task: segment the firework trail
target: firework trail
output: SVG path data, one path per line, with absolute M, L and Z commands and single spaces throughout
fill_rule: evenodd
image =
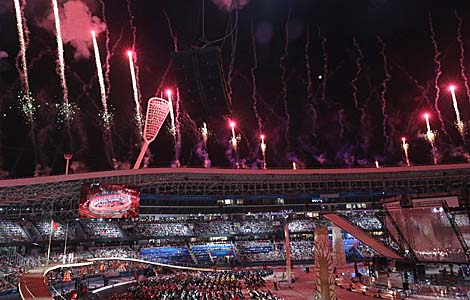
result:
M 176 88 L 176 113 L 175 120 L 176 118 L 175 137 L 175 161 L 179 167 L 180 164 L 181 148 L 181 120 L 182 116 L 181 111 L 181 105 L 180 93 L 178 88 Z
M 105 68 L 105 72 L 104 76 L 105 76 L 106 87 L 107 89 L 105 94 L 110 95 L 111 88 L 110 75 L 111 65 L 110 60 L 114 57 L 117 47 L 121 42 L 123 38 L 124 34 L 124 29 L 125 28 L 121 27 L 120 34 L 118 38 L 112 47 L 110 47 L 110 41 L 107 37 L 105 45 L 106 51 Z M 105 33 L 108 34 L 108 32 Z
M 420 92 L 420 96 L 422 99 L 422 101 L 426 101 L 427 105 L 429 106 L 433 106 L 428 96 L 430 87 L 430 85 L 429 80 L 426 84 L 426 87 L 421 84 L 418 80 L 414 78 L 412 74 L 405 69 L 404 67 L 399 64 L 395 62 L 392 62 L 392 63 L 396 69 L 400 70 L 407 78 L 410 82 L 412 82 L 419 91 Z
M 452 97 L 453 105 L 456 116 L 456 125 L 459 132 L 461 136 L 463 141 L 465 141 L 465 128 L 464 124 L 461 120 L 460 111 L 459 111 L 457 99 L 455 93 L 455 86 L 451 85 L 449 88 Z
M 388 87 L 388 82 L 392 79 L 388 68 L 388 64 L 387 57 L 385 51 L 385 44 L 379 35 L 377 38 L 381 46 L 380 54 L 381 54 L 383 60 L 384 70 L 385 76 L 382 82 L 381 100 L 382 106 L 383 124 L 383 133 L 385 140 L 384 151 L 387 151 L 389 144 L 389 137 L 387 128 L 388 123 L 387 106 L 386 95 Z
M 178 88 L 177 90 L 176 113 L 176 119 L 173 112 L 171 100 L 170 100 L 170 115 L 172 123 L 173 133 L 175 140 L 175 159 L 179 164 L 179 159 L 181 151 L 181 134 L 180 130 L 181 126 L 180 113 L 180 96 Z M 171 20 L 165 10 L 163 10 L 163 13 L 167 22 L 168 30 L 173 42 L 173 52 L 179 52 L 178 43 L 178 37 L 176 32 L 173 28 Z M 163 84 L 171 65 L 171 60 L 162 77 L 161 85 Z M 171 99 L 171 90 L 169 95 L 167 96 Z
M 59 73 L 60 79 L 63 92 L 64 110 L 65 116 L 64 114 L 65 121 L 69 122 L 72 116 L 69 107 L 68 90 L 66 82 L 65 69 L 65 65 L 63 44 L 61 28 L 60 22 L 59 11 L 57 3 L 57 0 L 52 0 L 53 10 L 55 22 L 55 26 L 57 38 L 58 53 Z
M 175 120 L 175 116 L 173 108 L 172 97 L 172 91 L 169 89 L 167 89 L 166 92 L 168 99 L 169 105 L 169 109 L 171 124 L 171 133 L 175 138 L 176 136 L 176 131 Z
M 103 71 L 98 44 L 96 38 L 96 31 L 91 31 L 93 41 L 95 60 L 96 65 L 102 103 L 102 111 L 100 114 L 104 126 L 103 137 L 108 161 L 112 166 L 114 158 L 114 154 L 110 124 L 112 119 L 112 115 L 108 109 L 106 88 L 105 84 L 105 80 L 103 75 Z
M 407 166 L 409 167 L 410 166 L 409 155 L 408 151 L 409 149 L 409 145 L 410 144 L 406 143 L 406 138 L 404 137 L 402 137 L 402 148 L 404 152 Z
M 425 87 L 407 71 L 404 67 L 397 63 L 398 62 L 392 61 L 395 70 L 397 69 L 401 71 L 406 77 L 410 82 L 414 84 L 419 93 L 416 98 L 418 102 L 415 106 L 415 108 L 408 119 L 407 124 L 407 131 L 414 130 L 416 124 L 415 120 L 420 116 L 422 111 L 434 107 L 428 95 L 430 90 L 433 85 L 431 81 L 427 81 Z
M 72 81 L 77 81 L 81 87 L 81 90 L 76 99 L 80 99 L 85 96 L 90 99 L 94 98 L 89 94 L 89 91 L 93 88 L 94 84 L 98 79 L 98 77 L 97 73 L 93 74 L 93 75 L 89 80 L 87 84 L 78 74 L 74 72 L 70 72 L 70 75 L 73 76 Z M 100 108 L 93 101 L 92 103 L 99 112 Z M 72 103 L 71 102 L 70 107 L 76 106 L 76 105 Z
M 464 82 L 465 87 L 468 100 L 470 103 L 470 90 L 466 73 L 465 65 L 464 61 L 465 53 L 464 42 L 462 36 L 461 29 L 462 23 L 462 19 L 458 14 L 456 10 L 455 9 L 454 13 L 457 20 L 457 39 L 460 49 L 460 56 L 459 60 L 460 66 L 461 76 Z
M 290 150 L 289 130 L 291 119 L 288 109 L 288 103 L 287 98 L 288 94 L 287 85 L 287 78 L 286 80 L 287 73 L 286 64 L 286 60 L 288 56 L 289 37 L 289 33 L 288 26 L 291 12 L 289 11 L 284 30 L 285 32 L 285 39 L 284 50 L 283 54 L 280 58 L 281 82 L 282 89 L 281 91 L 281 95 L 283 102 L 284 106 L 285 122 L 285 128 L 284 133 L 288 151 Z
M 20 4 L 20 0 L 14 0 L 15 13 L 17 22 L 17 29 L 19 40 L 20 51 L 19 56 L 21 59 L 21 65 L 22 71 L 18 73 L 20 73 L 22 79 L 23 85 L 23 92 L 26 96 L 30 96 L 30 90 L 28 74 L 28 68 L 27 63 L 26 52 L 27 44 L 25 40 L 25 34 L 26 30 L 24 26 L 26 26 L 26 22 L 24 16 L 22 12 L 22 8 Z M 31 118 L 33 116 L 28 116 Z
M 136 55 L 134 55 L 133 60 L 134 79 L 132 80 L 135 81 L 134 97 L 138 102 L 139 111 L 136 113 L 139 115 L 137 120 L 139 127 L 140 134 L 142 131 L 142 122 L 141 99 L 141 89 L 140 87 L 138 59 Z M 130 19 L 129 24 L 131 30 L 132 38 L 132 43 L 131 48 L 132 52 L 136 53 L 136 38 L 137 32 L 135 24 L 135 18 L 132 12 L 131 0 L 127 0 L 127 8 Z M 135 96 L 137 92 L 137 99 Z M 136 105 L 137 108 L 137 102 Z
M 105 49 L 106 53 L 105 62 L 105 74 L 104 76 L 106 84 L 106 95 L 109 95 L 111 90 L 110 83 L 110 63 L 111 57 L 110 36 L 110 32 L 108 26 L 109 23 L 107 17 L 106 11 L 105 0 L 100 0 L 101 9 L 101 13 L 103 20 L 107 25 L 105 31 Z M 122 35 L 122 30 L 121 33 Z
M 172 26 L 171 20 L 167 14 L 165 10 L 163 10 L 163 13 L 167 22 L 168 29 L 173 42 L 174 53 L 179 51 L 178 44 L 178 37 Z M 164 84 L 165 84 L 166 78 L 171 68 L 171 58 L 169 62 L 170 63 L 168 63 L 162 76 L 159 84 L 157 89 L 156 90 L 155 94 L 157 95 L 162 89 Z M 178 119 L 177 117 L 177 121 L 178 123 Z
M 436 91 L 434 102 L 434 107 L 437 113 L 439 120 L 441 124 L 441 129 L 443 133 L 447 135 L 447 131 L 446 131 L 444 123 L 439 106 L 440 90 L 439 81 L 442 74 L 441 62 L 440 57 L 441 57 L 441 53 L 439 49 L 432 21 L 432 17 L 429 13 L 429 23 L 430 35 L 433 46 L 434 52 L 434 56 L 435 70 L 436 74 L 435 76 L 434 83 Z
M 200 130 L 201 135 L 201 139 L 196 150 L 198 156 L 203 160 L 204 166 L 205 168 L 209 168 L 211 167 L 211 163 L 207 149 L 208 131 L 207 125 L 204 121 L 202 128 Z
M 344 122 L 344 109 L 342 108 L 341 107 L 338 111 L 338 121 L 340 128 L 340 138 L 343 138 L 344 136 L 345 129 Z
M 114 56 L 115 50 L 117 46 L 121 41 L 123 37 L 123 33 L 124 31 L 122 26 L 121 28 L 120 35 L 112 47 L 110 46 L 111 41 L 110 32 L 108 26 L 106 26 L 105 35 L 105 48 L 106 54 L 104 68 L 105 69 L 104 76 L 105 83 L 106 89 L 106 95 L 110 95 L 111 88 L 110 77 L 110 59 Z M 105 0 L 100 0 L 102 16 L 104 23 L 109 24 L 107 17 L 106 12 Z
M 361 130 L 361 136 L 362 142 L 360 146 L 363 151 L 366 152 L 370 149 L 371 145 L 371 136 L 370 138 L 367 116 L 367 105 L 373 97 L 379 97 L 378 94 L 377 88 L 373 86 L 371 80 L 365 71 L 364 76 L 366 81 L 369 88 L 369 92 L 368 96 L 364 99 L 363 103 L 360 107 L 361 119 L 360 118 Z
M 132 35 L 132 50 L 135 50 L 136 40 L 136 33 L 135 18 L 132 12 L 131 1 L 132 0 L 127 0 L 127 8 L 130 19 L 130 27 Z
M 29 42 L 28 37 L 29 32 L 24 14 L 24 9 L 26 5 L 26 0 L 20 6 L 20 0 L 14 0 L 15 13 L 17 22 L 17 29 L 19 40 L 20 51 L 17 57 L 17 67 L 22 80 L 23 92 L 19 99 L 20 108 L 30 126 L 30 134 L 34 156 L 34 163 L 37 167 L 39 154 L 36 145 L 36 138 L 34 118 L 34 114 L 36 110 L 35 100 L 32 96 L 30 89 L 28 71 L 26 51 Z M 21 60 L 21 69 L 18 65 L 20 58 Z
M 173 46 L 174 52 L 178 52 L 179 51 L 178 44 L 178 37 L 176 33 L 173 29 L 173 27 L 171 21 L 171 20 L 165 10 L 163 10 L 163 13 L 165 17 L 169 31 L 171 37 L 173 42 Z
M 258 91 L 257 93 L 256 78 L 255 71 L 257 70 L 258 66 L 257 54 L 256 47 L 256 40 L 254 32 L 254 28 L 253 19 L 251 21 L 251 33 L 252 41 L 253 61 L 253 65 L 251 69 L 250 70 L 252 81 L 252 92 L 253 108 L 258 125 L 258 132 L 262 132 L 262 126 L 263 128 L 262 120 L 258 111 L 257 102 L 257 97 Z
M 310 54 L 309 56 L 310 50 L 310 28 L 308 24 L 307 25 L 306 33 L 305 52 L 305 61 L 307 76 L 307 101 L 310 109 L 313 116 L 312 129 L 313 132 L 315 132 L 315 125 L 317 118 L 317 111 L 315 107 L 314 99 L 313 94 L 313 85 L 311 73 Z
M 165 82 L 166 84 L 166 79 L 171 69 L 172 64 L 170 59 L 164 71 L 159 83 L 158 82 L 158 86 L 155 90 L 155 96 L 159 95 L 162 91 L 164 87 Z
M 228 73 L 227 86 L 228 104 L 231 109 L 232 103 L 233 89 L 232 84 L 234 77 L 235 60 L 237 48 L 238 36 L 238 26 L 237 26 L 234 34 L 231 38 L 231 53 Z
M 321 41 L 321 45 L 323 62 L 323 73 L 321 77 L 322 78 L 321 89 L 321 97 L 320 99 L 323 103 L 326 99 L 327 84 L 328 72 L 328 60 L 327 43 L 327 39 L 326 37 L 322 35 L 320 28 L 318 28 L 318 35 Z
M 93 42 L 95 58 L 96 67 L 97 67 L 98 80 L 100 88 L 101 100 L 102 100 L 103 112 L 102 116 L 105 128 L 105 129 L 109 130 L 110 126 L 110 115 L 108 111 L 107 102 L 106 89 L 104 79 L 103 72 L 98 45 L 95 31 L 91 31 Z
M 140 101 L 138 89 L 137 84 L 136 74 L 134 64 L 134 54 L 131 50 L 127 52 L 129 59 L 130 72 L 131 76 L 133 89 L 133 93 L 135 105 L 135 120 L 137 123 L 139 134 L 142 135 L 142 115 Z
M 351 82 L 351 84 L 353 92 L 352 94 L 355 107 L 355 108 L 359 110 L 358 97 L 357 98 L 358 88 L 358 83 L 359 77 L 362 71 L 362 61 L 364 57 L 362 51 L 358 42 L 355 37 L 353 40 L 354 48 L 356 52 L 356 62 L 355 60 L 356 66 L 356 72 L 354 77 Z
M 268 103 L 265 99 L 263 99 L 262 95 L 257 95 L 257 102 L 263 104 L 263 109 L 264 107 L 267 111 L 266 115 L 266 119 L 273 118 L 278 119 L 276 120 L 280 122 L 284 121 L 284 117 L 278 114 L 273 107 L 272 104 Z M 236 72 L 236 76 L 240 78 L 251 88 L 252 88 L 252 84 L 251 79 L 250 79 L 244 74 L 237 70 Z

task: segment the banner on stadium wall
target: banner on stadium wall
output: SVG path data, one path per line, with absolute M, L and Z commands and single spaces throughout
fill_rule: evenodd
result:
M 233 256 L 233 248 L 223 247 L 219 248 L 210 248 L 209 251 L 210 255 L 214 257 L 218 257 Z
M 83 185 L 82 190 L 79 209 L 79 216 L 82 218 L 136 218 L 139 216 L 140 194 L 139 190 L 137 188 L 129 187 L 123 185 L 101 184 L 92 184 L 88 185 Z

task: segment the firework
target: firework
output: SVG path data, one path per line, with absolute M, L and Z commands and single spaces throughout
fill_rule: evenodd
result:
M 322 56 L 323 62 L 323 74 L 319 75 L 317 79 L 322 80 L 321 85 L 321 96 L 320 101 L 323 102 L 326 100 L 327 85 L 327 81 L 329 69 L 328 70 L 329 64 L 329 56 L 327 46 L 327 39 L 322 33 L 319 27 L 318 30 L 318 35 L 321 41 Z
M 59 14 L 58 3 L 57 5 L 57 0 L 52 0 L 53 9 L 55 24 L 57 42 L 58 50 L 58 69 L 62 87 L 63 93 L 63 103 L 62 107 L 59 112 L 65 119 L 65 121 L 69 122 L 73 116 L 75 111 L 71 105 L 69 105 L 68 92 L 67 83 L 66 85 L 65 66 L 64 53 L 63 44 Z
M 252 81 L 252 96 L 253 104 L 252 104 L 255 115 L 258 125 L 258 131 L 261 132 L 263 126 L 262 125 L 262 120 L 260 115 L 258 111 L 257 96 L 258 95 L 257 88 L 256 75 L 255 73 L 258 67 L 257 53 L 256 46 L 256 40 L 254 32 L 254 28 L 253 20 L 251 20 L 251 33 L 252 43 L 253 61 L 253 65 L 251 69 L 250 70 Z
M 312 129 L 314 135 L 315 133 L 315 128 L 317 117 L 317 111 L 315 107 L 315 101 L 313 93 L 313 84 L 311 70 L 310 55 L 310 29 L 309 24 L 307 24 L 306 33 L 306 38 L 304 50 L 305 56 L 304 61 L 305 59 L 306 75 L 307 83 L 306 85 L 307 99 L 306 99 L 310 110 L 312 114 Z
M 129 51 L 127 52 L 129 59 L 130 72 L 132 81 L 133 93 L 135 105 L 135 120 L 137 124 L 139 131 L 139 132 L 142 136 L 142 120 L 141 109 L 140 105 L 139 94 L 137 86 L 137 82 L 135 69 L 134 62 L 134 55 L 133 51 Z
M 103 112 L 101 115 L 105 128 L 109 128 L 110 124 L 111 116 L 108 111 L 107 103 L 106 90 L 102 67 L 98 45 L 96 38 L 96 33 L 95 31 L 91 31 L 94 49 L 95 59 L 97 69 L 99 85 L 100 87 L 101 98 L 103 107 Z
M 406 138 L 404 137 L 402 137 L 402 146 L 405 156 L 407 166 L 410 166 L 409 155 L 408 156 L 409 145 L 410 144 L 406 143 Z
M 263 160 L 263 169 L 266 169 L 267 166 L 266 161 L 266 149 L 267 147 L 265 141 L 265 135 L 263 134 L 261 134 L 260 139 L 261 139 L 261 143 L 260 147 L 262 152 Z
M 437 164 L 437 150 L 435 147 L 435 134 L 431 129 L 429 119 L 430 115 L 427 113 L 425 113 L 424 116 L 426 123 L 427 131 L 425 136 L 428 141 L 430 144 L 432 149 L 432 153 L 434 164 Z
M 464 42 L 461 29 L 462 25 L 462 19 L 458 14 L 456 9 L 454 13 L 457 20 L 457 38 L 456 38 L 459 45 L 460 51 L 460 55 L 459 60 L 461 76 L 463 80 L 465 88 L 467 94 L 467 98 L 470 102 L 470 89 L 468 81 L 466 74 L 465 61 L 465 51 Z
M 433 45 L 434 52 L 435 74 L 434 85 L 436 93 L 434 100 L 434 107 L 437 113 L 438 118 L 441 124 L 442 133 L 447 134 L 441 112 L 439 108 L 439 100 L 441 91 L 439 82 L 442 75 L 441 52 L 438 45 L 433 25 L 432 18 L 431 14 L 429 14 L 429 24 L 431 40 Z
M 231 128 L 232 135 L 231 142 L 233 148 L 236 149 L 237 147 L 237 139 L 235 133 L 235 129 L 236 123 L 234 121 L 230 121 L 230 124 L 229 124 Z
M 235 166 L 238 170 L 240 168 L 239 159 L 238 147 L 238 143 L 240 139 L 240 136 L 237 137 L 235 133 L 235 128 L 236 124 L 232 119 L 229 124 L 231 128 L 232 137 L 231 140 L 231 144 L 232 148 L 235 158 Z
M 168 98 L 169 106 L 169 112 L 171 120 L 171 133 L 174 137 L 176 134 L 175 117 L 173 109 L 172 98 L 172 91 L 169 89 L 167 89 L 166 92 Z
M 354 103 L 356 109 L 359 109 L 358 97 L 357 92 L 358 94 L 358 85 L 359 77 L 362 71 L 362 61 L 364 57 L 362 51 L 358 42 L 356 38 L 353 38 L 353 42 L 356 54 L 356 58 L 355 62 L 356 66 L 356 71 L 351 83 L 352 91 L 353 89 L 352 95 Z
M 376 168 L 380 168 L 379 162 L 376 160 L 375 161 L 375 166 Z
M 340 132 L 339 137 L 342 138 L 344 137 L 345 128 L 344 119 L 344 108 L 339 108 L 337 112 L 338 114 L 338 122 L 340 130 Z
M 57 112 L 58 116 L 58 123 L 69 123 L 69 121 L 73 119 L 73 118 L 77 112 L 79 110 L 77 105 L 73 103 L 59 103 L 55 105 L 56 107 Z
M 34 115 L 38 107 L 37 107 L 35 99 L 32 97 L 31 92 L 29 95 L 21 93 L 18 96 L 18 100 L 19 106 L 21 113 L 26 120 L 32 125 L 32 123 L 34 120 Z
M 287 74 L 287 70 L 286 61 L 289 54 L 288 49 L 289 51 L 289 33 L 288 26 L 290 19 L 290 10 L 288 16 L 285 26 L 284 30 L 285 36 L 283 54 L 280 58 L 280 68 L 281 72 L 280 77 L 282 89 L 281 92 L 281 96 L 283 101 L 284 109 L 285 123 L 284 136 L 287 146 L 288 151 L 290 151 L 289 126 L 290 128 L 291 118 L 288 107 L 288 91 Z
M 381 101 L 381 106 L 383 118 L 383 124 L 382 122 L 383 130 L 383 134 L 385 141 L 384 150 L 386 151 L 389 144 L 389 136 L 387 128 L 388 121 L 387 108 L 387 104 L 386 95 L 388 87 L 388 84 L 391 79 L 391 75 L 389 71 L 387 57 L 385 51 L 385 44 L 379 35 L 377 38 L 381 46 L 380 54 L 381 54 L 383 60 L 384 70 L 385 76 L 382 82 Z
M 292 162 L 292 168 L 293 170 L 297 170 L 297 166 L 296 162 Z
M 451 92 L 454 110 L 456 115 L 456 125 L 459 132 L 463 140 L 465 137 L 465 128 L 464 124 L 461 120 L 460 113 L 458 106 L 457 97 L 456 99 L 455 91 L 456 87 L 454 85 L 450 85 L 449 87 L 449 91 Z
M 430 117 L 428 113 L 425 113 L 424 116 L 426 123 L 427 130 L 426 133 L 426 138 L 432 146 L 434 146 L 435 138 L 435 134 L 431 129 L 430 125 L 429 118 Z
M 201 133 L 204 144 L 205 145 L 207 144 L 208 136 L 208 130 L 207 125 L 204 121 L 202 128 L 201 129 Z
M 208 131 L 207 124 L 204 122 L 202 127 L 200 129 L 201 135 L 201 139 L 197 146 L 197 148 L 196 152 L 201 159 L 203 160 L 204 168 L 210 168 L 211 164 L 207 148 L 207 142 L 209 133 Z
M 23 21 L 23 16 L 20 4 L 20 0 L 14 0 L 15 13 L 17 22 L 17 28 L 19 40 L 20 52 L 21 60 L 22 72 L 21 76 L 23 81 L 23 91 L 24 95 L 29 95 L 30 91 L 28 75 L 28 71 L 26 55 L 26 46 L 24 30 Z M 28 116 L 28 118 L 32 118 L 32 116 Z

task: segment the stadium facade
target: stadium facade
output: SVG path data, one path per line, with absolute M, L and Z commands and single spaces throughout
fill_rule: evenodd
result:
M 331 211 L 345 209 L 355 203 L 365 204 L 364 208 L 379 209 L 381 199 L 402 195 L 424 195 L 438 193 L 457 195 L 462 206 L 469 206 L 470 169 L 468 164 L 446 165 L 382 168 L 297 170 L 244 170 L 222 169 L 196 169 L 192 168 L 124 170 L 10 180 L 0 181 L 0 218 L 13 218 L 46 215 L 54 215 L 77 216 L 82 186 L 95 183 L 106 184 L 118 184 L 139 187 L 141 194 L 141 214 L 161 214 L 209 212 L 242 213 L 261 211 L 290 209 L 296 211 Z

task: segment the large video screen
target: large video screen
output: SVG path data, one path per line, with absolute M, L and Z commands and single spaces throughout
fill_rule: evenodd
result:
M 140 194 L 138 189 L 121 185 L 101 184 L 82 185 L 82 191 L 79 210 L 79 216 L 83 218 L 137 218 L 139 214 Z

